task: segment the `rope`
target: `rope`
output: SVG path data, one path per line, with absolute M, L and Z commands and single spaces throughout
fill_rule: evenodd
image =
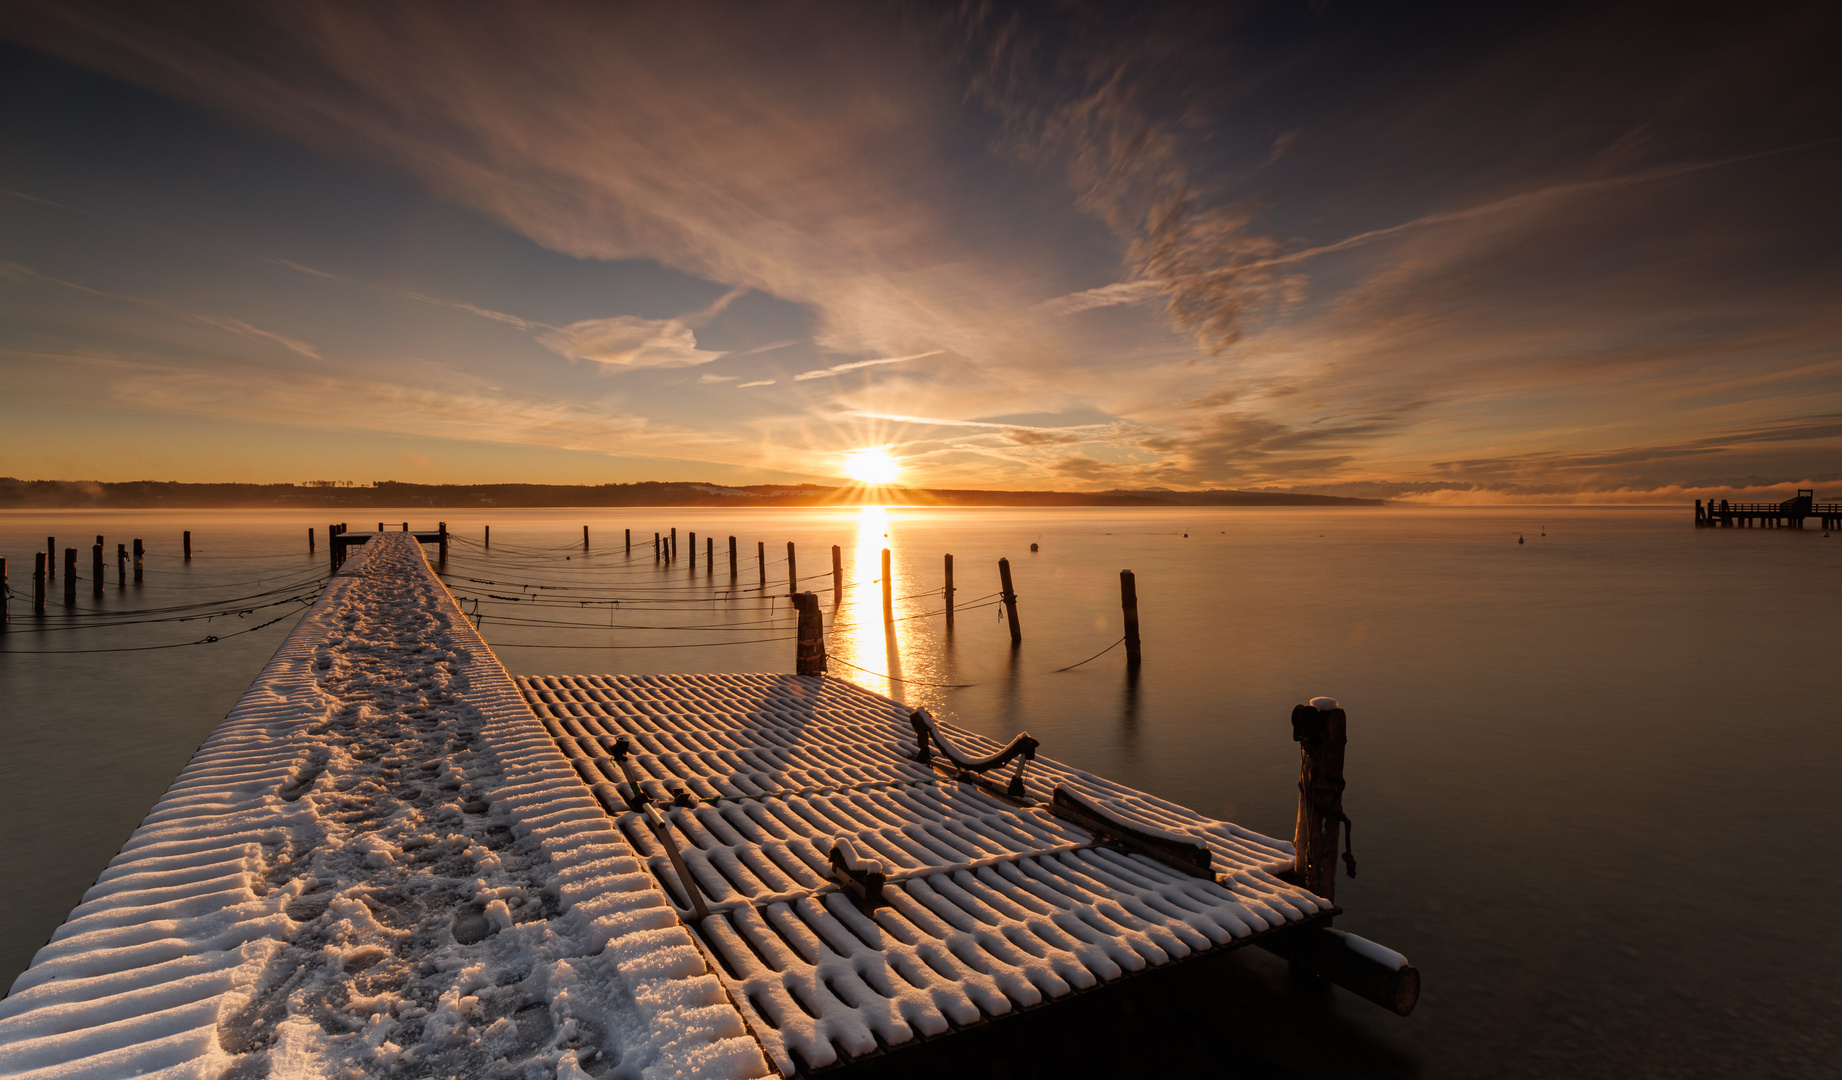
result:
M 955 684 L 897 677 L 862 667 L 827 653 L 827 663 L 834 662 L 841 663 L 848 667 L 897 683 L 934 686 L 948 688 L 968 688 L 979 684 Z
M 257 631 L 285 620 L 297 612 L 288 612 L 268 622 L 229 634 L 208 636 L 199 640 L 148 646 L 59 650 L 0 650 L 0 655 L 59 655 L 143 651 L 151 651 L 216 643 L 225 639 Z M 311 604 L 302 604 L 303 609 Z
M 1059 673 L 1069 671 L 1081 666 L 1109 652 L 1123 642 L 1126 639 L 1123 637 L 1099 652 L 1082 661 L 1064 668 L 1056 669 L 1050 673 Z

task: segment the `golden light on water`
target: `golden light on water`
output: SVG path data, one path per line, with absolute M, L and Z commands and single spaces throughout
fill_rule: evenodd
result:
M 842 603 L 834 616 L 833 649 L 857 670 L 848 669 L 839 673 L 882 693 L 899 692 L 898 685 L 876 677 L 872 672 L 902 677 L 899 641 L 885 629 L 882 612 L 881 551 L 892 546 L 888 537 L 890 518 L 887 510 L 878 506 L 862 507 L 857 514 L 857 537 L 845 569 L 845 588 Z M 896 577 L 894 596 L 906 595 L 899 568 L 891 568 Z
M 899 474 L 900 466 L 896 459 L 884 451 L 876 449 L 861 449 L 849 453 L 845 458 L 844 471 L 848 477 L 865 484 L 892 484 Z

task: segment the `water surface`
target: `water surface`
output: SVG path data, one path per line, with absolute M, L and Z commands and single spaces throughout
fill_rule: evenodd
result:
M 1287 719 L 1293 704 L 1327 693 L 1349 710 L 1348 797 L 1361 876 L 1339 884 L 1340 926 L 1403 950 L 1425 973 L 1425 996 L 1406 1021 L 1340 993 L 1324 996 L 1289 984 L 1253 955 L 1223 995 L 1222 1029 L 1277 1072 L 1431 1076 L 1834 1075 L 1842 994 L 1835 777 L 1842 758 L 1834 683 L 1842 541 L 1815 530 L 1693 530 L 1683 509 L 1388 509 L 1321 510 L 442 510 L 456 536 L 446 577 L 509 668 L 518 674 L 791 670 L 793 651 L 785 543 L 794 541 L 801 584 L 822 596 L 837 673 L 1001 739 L 1027 727 L 1053 756 L 1274 835 L 1290 836 L 1298 762 Z M 243 595 L 322 574 L 326 553 L 306 554 L 305 531 L 325 514 L 177 511 L 160 513 L 13 513 L 0 521 L 0 551 L 11 563 L 13 626 L 0 645 L 0 819 L 1 985 L 23 967 L 272 652 L 291 621 L 212 644 L 145 652 L 45 652 L 190 641 L 218 630 L 183 623 L 35 634 L 25 603 L 32 552 L 48 533 L 79 538 L 85 575 L 92 536 L 149 538 L 147 582 L 115 592 L 112 559 L 102 608 L 135 609 Z M 1066 672 L 1120 638 L 1119 570 L 1136 572 L 1146 661 L 1134 679 L 1118 647 Z M 998 558 L 1013 565 L 1024 639 L 1015 649 L 996 606 Z M 941 612 L 942 556 L 954 554 L 960 612 L 950 635 Z M 881 624 L 880 551 L 892 550 L 895 632 Z M 652 533 L 680 530 L 677 561 L 654 563 Z M 840 546 L 844 598 L 833 601 L 830 547 Z M 193 529 L 195 559 L 177 559 L 179 529 Z M 739 538 L 738 579 L 729 579 L 728 536 Z M 241 630 L 282 610 L 212 624 Z M 432 527 L 429 510 L 381 513 Z M 768 589 L 761 591 L 756 543 L 766 544 Z

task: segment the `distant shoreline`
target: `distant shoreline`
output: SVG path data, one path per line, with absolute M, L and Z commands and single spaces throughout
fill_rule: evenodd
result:
M 1150 489 L 1082 492 L 952 489 L 833 487 L 812 484 L 735 486 L 704 483 L 647 482 L 599 485 L 491 484 L 473 485 L 434 485 L 382 482 L 368 487 L 294 484 L 221 484 L 142 481 L 132 482 L 34 481 L 0 478 L 0 509 L 295 508 L 565 508 L 715 506 L 806 507 L 880 505 L 963 507 L 1376 507 L 1388 505 L 1386 500 L 1297 493 L 1229 490 L 1173 491 Z

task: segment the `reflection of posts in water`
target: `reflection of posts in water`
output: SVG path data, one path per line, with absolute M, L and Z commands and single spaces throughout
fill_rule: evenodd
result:
M 1002 558 L 998 561 L 1001 584 L 1001 597 L 1008 619 L 1010 635 L 1013 644 L 1020 643 L 1022 637 L 1019 624 L 1017 609 L 1017 598 L 1013 588 L 1010 566 L 1007 558 Z
M 796 593 L 791 596 L 798 613 L 798 624 L 796 658 L 796 673 L 800 675 L 820 675 L 828 671 L 823 632 L 823 618 L 817 596 L 810 592 Z

